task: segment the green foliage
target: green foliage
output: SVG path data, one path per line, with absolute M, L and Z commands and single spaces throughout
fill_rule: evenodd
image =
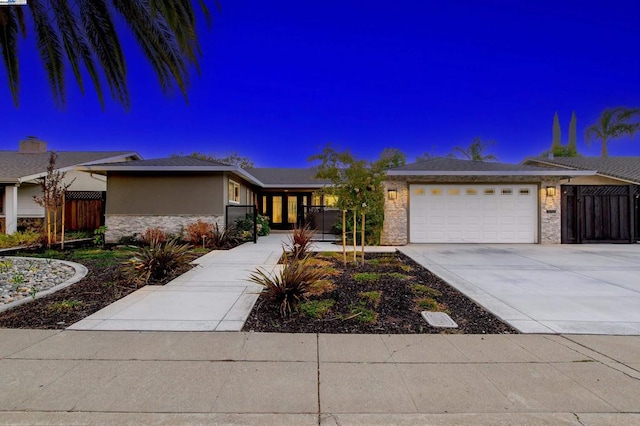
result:
M 138 245 L 140 244 L 140 240 L 137 233 L 134 233 L 130 235 L 124 235 L 118 239 L 118 244 L 125 245 Z
M 349 151 L 339 152 L 327 145 L 322 152 L 310 157 L 310 161 L 320 161 L 316 177 L 322 179 L 328 179 L 333 185 L 325 189 L 327 193 L 337 196 L 337 207 L 343 211 L 357 211 L 357 221 L 361 221 L 361 213 L 365 213 L 365 243 L 374 245 L 379 243 L 384 217 L 384 189 L 382 184 L 386 176 L 385 171 L 390 168 L 405 164 L 405 155 L 397 149 L 385 149 L 377 161 L 369 162 L 355 158 Z M 348 219 L 348 232 L 353 226 L 352 214 Z M 337 226 L 341 228 L 341 220 Z
M 283 268 L 278 272 L 272 275 L 260 267 L 250 274 L 249 280 L 264 287 L 263 292 L 271 302 L 278 305 L 281 317 L 288 317 L 296 310 L 300 302 L 305 298 L 308 291 L 316 282 L 325 278 L 325 272 L 320 268 L 316 268 L 309 264 L 308 257 L 300 260 L 290 261 L 287 257 L 285 252 Z
M 304 302 L 300 304 L 299 309 L 303 314 L 310 317 L 319 319 L 325 317 L 331 310 L 335 304 L 335 300 L 331 299 L 326 299 L 324 300 L 313 300 Z
M 101 226 L 93 231 L 93 242 L 95 246 L 100 247 L 104 247 L 105 243 L 105 235 L 107 228 L 106 226 Z
M 552 134 L 552 151 L 554 151 L 554 156 L 556 149 L 562 148 L 561 137 L 561 129 L 559 121 L 558 113 L 556 112 L 553 119 Z
M 41 234 L 36 232 L 31 231 L 27 231 L 19 232 L 21 231 L 8 235 L 4 234 L 0 234 L 0 249 L 5 248 L 24 246 L 28 247 L 38 245 L 42 242 L 42 238 Z
M 575 111 L 573 111 L 571 117 L 569 128 L 569 132 L 567 150 L 567 157 L 574 157 L 578 156 L 577 145 L 577 120 Z
M 361 283 L 365 283 L 375 281 L 379 279 L 381 275 L 380 273 L 362 272 L 360 273 L 356 273 L 353 275 L 353 279 L 357 282 Z
M 346 319 L 355 319 L 363 323 L 367 324 L 371 324 L 375 323 L 377 319 L 377 315 L 375 311 L 368 308 L 359 303 L 358 305 L 350 305 L 350 315 Z
M 416 295 L 421 296 L 439 297 L 443 294 L 441 292 L 428 286 L 421 284 L 414 284 L 411 286 L 412 290 Z
M 181 244 L 175 239 L 167 242 L 154 244 L 148 247 L 141 247 L 136 249 L 133 256 L 125 264 L 125 272 L 138 283 L 142 283 L 146 284 L 151 280 L 156 281 L 161 280 L 177 269 L 186 266 L 190 260 L 189 251 L 191 246 L 187 244 Z
M 381 300 L 382 295 L 382 291 L 369 291 L 367 292 L 363 292 L 359 293 L 359 295 L 364 302 L 367 302 L 372 304 L 377 307 Z
M 298 260 L 308 256 L 313 244 L 312 240 L 314 233 L 309 224 L 306 224 L 302 227 L 295 226 L 288 238 L 288 242 L 284 244 L 284 248 L 293 260 Z
M 254 229 L 253 214 L 247 214 L 244 218 L 236 220 L 234 224 L 238 231 L 242 233 L 248 233 L 252 234 Z M 270 234 L 269 217 L 261 215 L 257 215 L 256 219 L 257 225 L 257 230 L 258 236 L 266 236 Z
M 403 280 L 407 278 L 407 277 L 405 274 L 396 272 L 392 272 L 390 273 L 386 273 L 384 274 L 388 277 L 394 278 L 399 280 Z
M 485 152 L 489 146 L 495 145 L 495 141 L 489 141 L 485 142 L 479 137 L 475 137 L 467 148 L 455 147 L 453 150 L 452 154 L 456 153 L 461 154 L 464 159 L 475 161 L 497 161 L 497 157 L 493 154 L 485 154 Z
M 425 297 L 418 299 L 416 302 L 418 306 L 422 309 L 430 311 L 439 311 L 440 309 L 438 304 L 436 300 L 432 298 L 426 297 Z
M 209 246 L 215 249 L 229 249 L 235 247 L 243 242 L 243 239 L 240 235 L 236 227 L 232 225 L 222 228 L 216 223 L 213 227 L 210 236 L 209 234 L 208 246 Z
M 587 128 L 585 137 L 589 143 L 593 138 L 601 140 L 601 157 L 608 157 L 608 143 L 611 139 L 615 139 L 624 136 L 634 137 L 635 132 L 640 131 L 640 108 L 617 107 L 604 110 L 596 123 Z
M 8 272 L 11 267 L 13 266 L 13 262 L 9 259 L 3 258 L 4 259 L 0 260 L 0 273 L 7 272 Z
M 66 312 L 70 311 L 75 308 L 83 306 L 82 302 L 74 300 L 62 300 L 64 301 L 50 303 L 46 308 L 55 313 Z

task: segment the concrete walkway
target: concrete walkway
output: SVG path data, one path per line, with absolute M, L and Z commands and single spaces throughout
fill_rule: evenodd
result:
M 640 336 L 481 335 L 340 335 L 229 333 L 0 330 L 0 424 L 170 424 L 349 425 L 456 425 L 461 424 L 616 425 L 640 424 Z
M 398 249 L 419 263 L 520 331 L 526 333 L 554 333 L 640 335 L 640 246 L 633 244 L 566 245 L 446 244 L 411 244 Z

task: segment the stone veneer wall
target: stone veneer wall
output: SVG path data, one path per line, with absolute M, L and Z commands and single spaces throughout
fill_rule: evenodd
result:
M 217 223 L 220 227 L 225 225 L 223 216 L 190 216 L 192 215 L 176 216 L 122 215 L 111 215 L 107 214 L 105 217 L 105 224 L 107 228 L 105 238 L 106 242 L 116 242 L 122 237 L 134 235 L 134 233 L 139 235 L 149 228 L 159 228 L 169 234 L 177 235 L 184 231 L 188 225 L 199 220 L 213 224 Z
M 508 177 L 474 176 L 389 176 L 383 184 L 385 189 L 385 214 L 381 241 L 381 245 L 404 245 L 408 243 L 409 219 L 409 182 L 418 184 L 443 183 L 458 184 L 462 183 L 483 184 L 508 184 L 512 183 L 535 184 L 540 184 L 539 197 L 539 242 L 543 244 L 559 244 L 561 240 L 561 209 L 560 178 L 552 177 L 547 178 L 520 176 Z M 388 200 L 388 189 L 397 189 L 397 200 Z M 546 195 L 546 186 L 555 187 L 555 196 L 550 197 Z

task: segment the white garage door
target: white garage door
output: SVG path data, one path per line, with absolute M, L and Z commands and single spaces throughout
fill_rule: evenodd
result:
M 410 241 L 414 243 L 537 243 L 537 214 L 538 206 L 536 185 L 434 185 L 412 184 L 410 188 Z

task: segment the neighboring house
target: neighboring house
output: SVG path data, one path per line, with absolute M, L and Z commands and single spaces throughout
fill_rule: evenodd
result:
M 580 170 L 594 170 L 595 174 L 591 176 L 581 176 L 568 178 L 561 181 L 562 236 L 561 241 L 565 243 L 595 243 L 599 242 L 632 243 L 640 241 L 640 157 L 560 157 L 556 158 L 537 157 L 524 160 L 525 164 L 572 172 Z
M 382 235 L 382 245 L 403 245 L 409 243 L 560 243 L 561 238 L 560 185 L 562 180 L 581 176 L 593 176 L 596 172 L 589 170 L 572 170 L 445 158 L 435 158 L 388 170 L 385 185 L 386 196 L 384 225 Z
M 41 180 L 46 177 L 50 154 L 44 141 L 31 138 L 20 142 L 19 151 L 0 151 L 0 233 L 12 233 L 20 229 L 36 229 L 42 226 L 44 219 L 44 209 L 34 201 L 33 196 L 42 196 Z M 59 151 L 56 163 L 57 170 L 66 172 L 65 183 L 72 182 L 67 194 L 67 215 L 72 219 L 67 222 L 67 229 L 82 228 L 84 223 L 78 223 L 76 219 L 85 220 L 85 216 L 75 214 L 88 202 L 93 210 L 103 204 L 106 181 L 104 177 L 75 171 L 74 166 L 86 164 L 125 161 L 141 158 L 134 152 L 113 151 L 105 152 L 79 151 L 71 152 Z M 94 224 L 96 215 L 89 217 Z

